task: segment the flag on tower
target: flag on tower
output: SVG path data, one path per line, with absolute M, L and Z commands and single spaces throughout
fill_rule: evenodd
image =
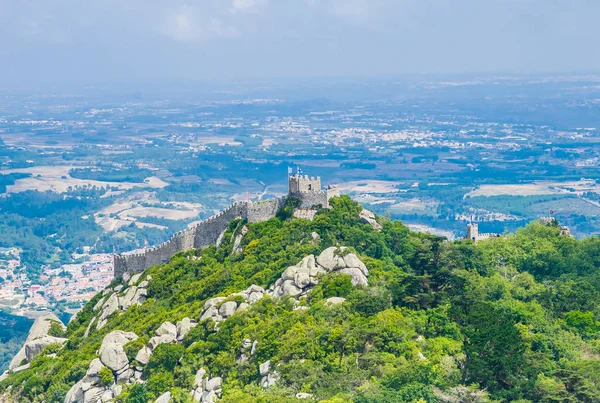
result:
M 289 166 L 288 167 L 288 175 L 293 173 L 293 168 Z

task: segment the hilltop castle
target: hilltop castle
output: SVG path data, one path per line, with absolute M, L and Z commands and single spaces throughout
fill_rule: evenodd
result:
M 329 201 L 331 197 L 340 195 L 339 188 L 330 186 L 325 189 L 321 189 L 321 178 L 304 176 L 298 173 L 288 177 L 288 195 L 280 198 L 256 202 L 239 202 L 233 204 L 223 211 L 182 231 L 175 234 L 169 241 L 139 253 L 127 253 L 114 255 L 114 276 L 118 278 L 127 273 L 139 273 L 152 266 L 168 262 L 172 256 L 181 251 L 200 248 L 219 243 L 229 223 L 236 218 L 246 219 L 249 223 L 265 221 L 275 216 L 288 198 L 298 199 L 300 203 L 299 208 L 307 209 L 330 208 Z

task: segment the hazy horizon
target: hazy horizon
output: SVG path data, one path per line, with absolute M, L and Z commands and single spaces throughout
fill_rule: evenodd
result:
M 369 77 L 410 75 L 495 74 L 575 74 L 600 71 L 600 54 L 594 51 L 600 28 L 595 22 L 600 15 L 600 3 L 586 0 L 573 1 L 511 0 L 288 0 L 284 1 L 264 0 L 149 1 L 135 0 L 126 1 L 108 0 L 91 3 L 83 3 L 67 0 L 12 2 L 4 0 L 0 2 L 0 87 L 5 88 L 30 88 L 82 83 L 108 83 L 180 80 L 243 80 L 320 77 Z

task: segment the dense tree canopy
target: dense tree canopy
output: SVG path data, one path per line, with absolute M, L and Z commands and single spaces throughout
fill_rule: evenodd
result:
M 560 227 L 534 222 L 514 234 L 475 243 L 469 240 L 449 242 L 443 238 L 411 231 L 400 222 L 379 218 L 384 228 L 379 232 L 359 220 L 360 206 L 347 197 L 332 199 L 332 209 L 320 211 L 312 221 L 291 218 L 285 212 L 267 222 L 251 224 L 232 221 L 220 246 L 180 253 L 167 264 L 149 269 L 148 301 L 110 318 L 107 326 L 83 338 L 99 296 L 93 299 L 68 326 L 69 341 L 54 359 L 41 354 L 32 362 L 31 369 L 13 375 L 0 385 L 18 394 L 22 401 L 59 401 L 69 387 L 82 377 L 105 335 L 115 329 L 135 332 L 140 338 L 124 348 L 130 359 L 164 321 L 174 322 L 186 316 L 197 319 L 206 299 L 238 292 L 254 283 L 267 288 L 288 267 L 310 254 L 317 254 L 329 246 L 345 245 L 355 252 L 369 268 L 369 287 L 353 287 L 346 275 L 328 274 L 300 301 L 265 298 L 221 323 L 216 331 L 210 320 L 202 322 L 188 334 L 181 345 L 160 345 L 144 370 L 145 384 L 123 389 L 119 402 L 148 402 L 170 389 L 176 402 L 188 401 L 194 375 L 201 366 L 224 379 L 222 402 L 293 402 L 297 392 L 309 393 L 322 402 L 478 402 L 493 401 L 546 402 L 600 402 L 600 238 L 580 240 L 560 234 Z M 269 359 L 282 377 L 275 387 L 261 389 L 258 366 Z M 257 340 L 256 354 L 247 360 L 238 360 L 244 339 Z M 232 253 L 232 242 L 242 223 L 248 226 L 240 253 Z M 336 306 L 325 302 L 328 297 L 345 297 L 345 302 Z

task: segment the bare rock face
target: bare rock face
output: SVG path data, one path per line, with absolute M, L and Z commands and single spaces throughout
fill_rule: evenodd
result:
M 103 305 L 102 310 L 99 317 L 97 322 L 96 329 L 101 329 L 106 323 L 109 316 L 113 313 L 119 310 L 119 301 L 117 295 L 113 293 L 109 297 Z
M 150 275 L 136 286 L 134 285 L 140 278 L 141 274 L 137 274 L 128 279 L 128 288 L 123 288 L 123 285 L 119 285 L 111 289 L 106 289 L 103 293 L 104 297 L 94 306 L 94 311 L 99 311 L 98 315 L 94 317 L 88 326 L 90 329 L 92 321 L 96 321 L 96 329 L 100 329 L 106 325 L 108 317 L 115 312 L 128 310 L 132 305 L 139 305 L 146 301 L 147 293 L 147 288 Z M 84 336 L 86 338 L 89 334 L 89 329 Z M 119 296 L 120 291 L 124 292 L 124 295 Z
M 125 344 L 139 337 L 134 333 L 116 330 L 110 333 L 105 336 L 99 351 L 100 357 L 91 361 L 85 376 L 72 387 L 67 394 L 65 399 L 65 403 L 101 403 L 110 401 L 121 393 L 122 387 L 114 383 L 109 386 L 100 386 L 100 380 L 99 373 L 104 367 L 108 367 L 113 372 L 113 376 L 117 382 L 127 382 L 134 372 L 129 366 L 129 362 L 123 348 Z
M 14 370 L 20 366 L 23 361 L 27 363 L 31 361 L 35 355 L 36 355 L 48 345 L 56 343 L 63 344 L 66 340 L 66 339 L 49 336 L 48 333 L 53 322 L 55 322 L 59 324 L 63 330 L 67 329 L 57 316 L 52 313 L 46 313 L 36 319 L 30 330 L 26 341 L 21 349 L 13 358 L 9 366 L 9 370 Z
M 379 231 L 381 231 L 382 227 L 376 220 L 375 214 L 369 210 L 363 209 L 360 214 L 360 221 L 366 224 L 368 224 L 372 226 L 374 230 Z
M 44 336 L 39 338 L 32 340 L 28 342 L 24 345 L 26 359 L 28 363 L 47 346 L 53 344 L 63 344 L 69 339 L 50 336 Z

